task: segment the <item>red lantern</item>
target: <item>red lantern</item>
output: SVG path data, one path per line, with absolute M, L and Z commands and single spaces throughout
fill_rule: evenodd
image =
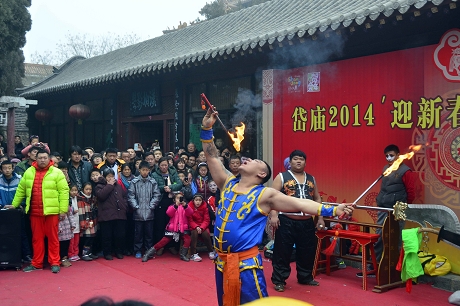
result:
M 50 121 L 53 117 L 53 113 L 50 111 L 46 109 L 38 109 L 35 113 L 35 118 L 40 121 L 41 121 L 43 125 L 44 125 L 46 121 Z
M 86 119 L 91 115 L 90 110 L 91 109 L 87 106 L 82 104 L 75 104 L 77 105 L 72 105 L 69 109 L 69 115 L 73 118 L 78 120 L 78 124 L 82 124 L 82 120 Z

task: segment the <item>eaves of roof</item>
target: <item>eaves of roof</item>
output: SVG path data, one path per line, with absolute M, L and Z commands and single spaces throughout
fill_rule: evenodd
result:
M 22 97 L 35 97 L 45 94 L 54 93 L 85 86 L 96 86 L 111 82 L 117 82 L 133 76 L 146 75 L 180 66 L 185 69 L 192 63 L 210 60 L 219 56 L 229 55 L 235 52 L 243 52 L 287 39 L 300 38 L 331 30 L 348 27 L 354 24 L 361 25 L 367 20 L 373 21 L 379 18 L 387 18 L 395 13 L 404 14 L 412 8 L 419 9 L 430 3 L 435 6 L 441 4 L 444 0 L 393 0 L 389 1 L 359 0 L 338 1 L 334 0 L 274 0 L 200 23 L 130 46 L 91 58 L 74 57 L 58 68 L 52 76 L 35 85 L 17 90 Z M 449 0 L 445 3 L 457 2 L 457 0 Z

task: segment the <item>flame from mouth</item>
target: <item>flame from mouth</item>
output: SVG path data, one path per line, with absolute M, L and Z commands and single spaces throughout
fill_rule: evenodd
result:
M 245 123 L 241 123 L 241 126 L 237 126 L 233 129 L 235 129 L 235 132 L 234 133 L 230 132 L 227 132 L 231 139 L 232 139 L 234 148 L 238 153 L 241 149 L 241 142 L 244 138 Z
M 399 155 L 398 159 L 394 161 L 392 165 L 386 169 L 384 173 L 382 174 L 385 176 L 387 176 L 392 172 L 398 169 L 401 163 L 406 159 L 408 160 L 412 158 L 415 153 L 421 149 L 422 145 L 412 145 L 408 148 L 412 151 L 403 155 Z

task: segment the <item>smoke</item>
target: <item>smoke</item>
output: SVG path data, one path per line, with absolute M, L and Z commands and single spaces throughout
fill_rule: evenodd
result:
M 256 71 L 255 75 L 259 91 L 262 92 L 262 70 L 267 69 L 288 69 L 312 65 L 322 63 L 333 60 L 342 56 L 343 50 L 345 44 L 346 38 L 341 35 L 331 34 L 332 35 L 321 40 L 315 40 L 305 39 L 304 43 L 299 43 L 292 46 L 286 46 L 282 48 L 276 48 L 268 54 L 268 63 L 266 67 L 259 67 Z M 239 88 L 234 106 L 237 111 L 234 115 L 231 120 L 232 127 L 239 126 L 242 121 L 246 126 L 246 131 L 251 131 L 256 120 L 256 110 L 262 108 L 262 98 L 260 94 L 254 94 L 251 90 L 247 89 Z
M 238 92 L 234 106 L 237 111 L 236 111 L 231 120 L 232 127 L 239 126 L 242 121 L 246 126 L 246 131 L 250 131 L 252 128 L 252 123 L 255 122 L 257 112 L 256 110 L 262 108 L 262 100 L 260 94 L 253 94 L 252 90 L 242 88 L 238 88 Z
M 268 69 L 288 69 L 292 68 L 312 65 L 322 63 L 333 60 L 341 57 L 346 40 L 346 38 L 342 35 L 337 35 L 332 33 L 329 37 L 319 40 L 315 40 L 305 39 L 304 43 L 297 44 L 292 46 L 285 46 L 281 48 L 275 48 L 269 55 L 269 60 Z

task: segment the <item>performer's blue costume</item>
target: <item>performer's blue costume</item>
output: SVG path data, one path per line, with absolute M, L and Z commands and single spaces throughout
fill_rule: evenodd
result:
M 226 183 L 224 188 L 221 192 L 221 199 L 217 208 L 214 235 L 214 245 L 218 252 L 223 253 L 237 253 L 248 250 L 260 244 L 262 240 L 263 233 L 267 220 L 267 214 L 260 209 L 258 202 L 266 188 L 262 185 L 256 185 L 248 192 L 243 194 L 235 192 L 234 189 L 240 179 L 232 176 Z M 262 259 L 261 255 L 257 253 L 257 256 L 246 259 L 240 261 L 239 268 L 240 268 L 241 292 L 240 303 L 242 304 L 268 296 L 265 279 L 263 272 Z M 216 260 L 216 283 L 219 305 L 222 305 L 223 285 L 223 271 L 225 263 L 219 256 Z

